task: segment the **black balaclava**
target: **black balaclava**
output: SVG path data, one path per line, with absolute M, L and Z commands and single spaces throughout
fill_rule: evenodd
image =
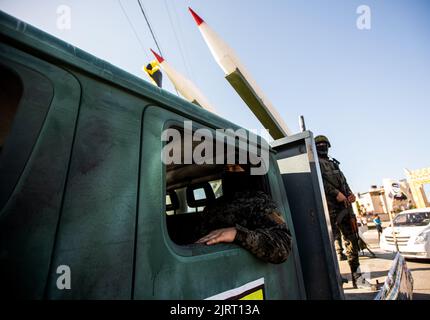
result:
M 261 182 L 262 176 L 254 176 L 250 175 L 249 168 L 246 168 L 244 172 L 224 172 L 223 177 L 223 194 L 228 197 L 233 195 L 238 192 L 251 191 L 262 191 L 262 187 Z
M 317 149 L 318 156 L 322 158 L 328 158 L 328 153 L 329 147 L 328 143 L 322 142 L 323 143 L 318 143 L 316 147 Z

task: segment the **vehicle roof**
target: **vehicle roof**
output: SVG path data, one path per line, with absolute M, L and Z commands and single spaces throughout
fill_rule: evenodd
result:
M 156 101 L 168 110 L 171 110 L 188 118 L 193 119 L 198 116 L 202 123 L 212 127 L 221 128 L 241 129 L 241 127 L 221 117 L 175 95 L 123 70 L 76 47 L 1 11 L 0 12 L 0 36 L 3 42 L 15 44 L 36 55 L 67 67 L 84 71 L 111 83 L 134 93 Z M 248 130 L 244 129 L 250 134 L 255 134 Z
M 407 210 L 400 213 L 399 214 L 399 215 L 404 214 L 416 213 L 425 212 L 429 212 L 430 214 L 430 207 L 426 207 L 428 208 L 423 208 Z

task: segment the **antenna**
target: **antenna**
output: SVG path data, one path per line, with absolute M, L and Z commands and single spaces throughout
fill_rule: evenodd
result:
M 305 120 L 303 115 L 302 114 L 299 118 L 299 125 L 301 132 L 302 132 L 306 131 L 306 127 Z
M 142 13 L 145 19 L 152 36 L 157 47 L 158 51 L 162 56 L 163 54 L 156 38 L 150 23 L 146 15 L 142 5 L 140 1 L 141 0 L 137 0 L 138 3 Z

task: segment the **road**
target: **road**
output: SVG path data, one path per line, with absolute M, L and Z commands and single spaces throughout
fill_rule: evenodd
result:
M 376 254 L 377 258 L 371 258 L 370 254 L 366 251 L 364 256 L 360 255 L 361 270 L 366 273 L 366 275 L 372 284 L 380 283 L 383 284 L 394 259 L 395 255 L 394 253 L 388 253 L 380 250 L 376 230 L 371 230 L 363 234 L 364 239 L 372 251 Z M 430 300 L 430 260 L 407 260 L 407 266 L 411 271 L 414 281 L 414 300 Z M 342 276 L 349 279 L 349 283 L 344 285 L 345 296 L 347 300 L 373 300 L 377 293 L 368 289 L 353 289 L 348 262 L 340 260 L 339 265 Z

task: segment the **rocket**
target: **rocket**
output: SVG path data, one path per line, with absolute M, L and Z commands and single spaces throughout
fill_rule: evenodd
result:
M 234 52 L 207 23 L 190 8 L 188 8 L 197 24 L 200 31 L 214 58 L 224 72 L 227 80 L 263 125 L 274 139 L 279 139 L 291 134 L 291 132 L 275 108 L 261 90 L 253 79 L 250 74 L 242 64 Z
M 194 83 L 176 70 L 165 61 L 163 57 L 156 53 L 154 50 L 150 49 L 154 55 L 163 71 L 165 72 L 171 81 L 178 92 L 187 100 L 211 112 L 216 113 L 214 109 L 208 100 L 201 92 Z

